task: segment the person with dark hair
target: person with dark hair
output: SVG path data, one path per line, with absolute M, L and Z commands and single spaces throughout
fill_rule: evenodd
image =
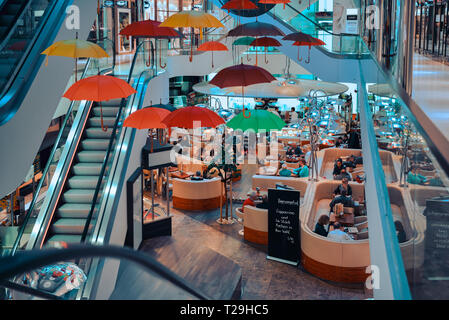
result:
M 335 145 L 336 149 L 337 148 L 343 147 L 342 146 L 344 143 L 342 137 L 339 137 L 336 142 Z
M 305 177 L 308 177 L 309 175 L 309 169 L 307 165 L 307 162 L 303 159 L 302 158 L 299 162 L 300 167 L 293 170 L 294 174 L 299 175 L 297 176 L 301 178 Z
M 352 189 L 350 185 L 349 186 L 349 181 L 346 177 L 342 179 L 342 183 L 334 190 L 334 196 L 341 195 L 342 191 L 345 190 L 347 195 L 350 196 L 352 196 Z
M 268 209 L 269 205 L 268 199 L 268 195 L 264 194 L 262 197 L 262 202 L 257 204 L 256 207 L 262 209 Z
M 325 226 L 329 224 L 330 219 L 328 215 L 321 215 L 316 224 L 314 232 L 322 236 L 327 237 L 328 233 L 328 231 L 326 230 Z
M 345 179 L 352 180 L 352 176 L 347 172 L 345 167 L 343 167 L 338 175 L 334 176 L 334 180 L 340 180 Z
M 398 238 L 398 242 L 401 243 L 405 242 L 406 240 L 406 234 L 403 226 L 401 222 L 397 220 L 394 222 L 396 231 Z
M 407 182 L 411 184 L 422 184 L 426 183 L 427 179 L 426 177 L 417 173 L 416 168 L 417 170 L 416 166 L 412 166 L 411 170 L 408 172 L 407 177 Z
M 333 174 L 334 178 L 342 172 L 340 171 L 344 168 L 343 164 L 342 159 L 338 158 L 340 159 L 337 159 L 335 165 L 334 164 Z
M 344 240 L 352 240 L 354 239 L 341 229 L 343 229 L 343 228 L 340 223 L 336 222 L 332 225 L 334 229 L 328 233 L 328 238 L 339 241 Z
M 351 198 L 352 197 L 347 196 L 346 190 L 342 189 L 344 190 L 341 190 L 341 194 L 333 199 L 330 203 L 330 212 L 332 213 L 334 209 L 334 206 L 339 203 L 342 203 L 344 207 L 351 207 L 353 206 L 353 202 Z
M 294 154 L 297 156 L 299 156 L 303 154 L 303 152 L 300 146 L 301 145 L 297 145 L 294 149 Z

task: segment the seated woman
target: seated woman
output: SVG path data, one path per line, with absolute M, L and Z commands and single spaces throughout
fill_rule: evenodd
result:
M 348 181 L 352 180 L 352 178 L 350 174 L 346 172 L 346 168 L 342 168 L 340 172 L 340 174 L 334 176 L 334 180 L 339 180 L 348 179 Z
M 315 227 L 315 228 L 314 232 L 322 236 L 327 237 L 328 233 L 328 232 L 325 227 L 325 226 L 329 224 L 330 219 L 329 216 L 325 215 L 321 215 Z
M 421 175 L 416 172 L 416 166 L 412 166 L 412 167 L 407 176 L 407 182 L 411 184 L 422 184 L 426 183 L 427 178 L 426 177 Z
M 297 176 L 301 178 L 305 177 L 308 177 L 309 175 L 309 169 L 305 160 L 303 159 L 302 158 L 299 162 L 299 168 L 294 169 L 293 172 L 294 174 L 299 175 Z
M 347 178 L 343 178 L 342 181 L 342 182 L 334 191 L 334 196 L 341 195 L 343 189 L 344 190 L 345 190 L 347 195 L 350 196 L 352 196 L 352 189 L 350 185 L 349 186 L 349 181 Z
M 341 170 L 345 168 L 344 167 L 343 164 L 342 159 L 337 159 L 335 165 L 334 164 L 333 174 L 334 178 L 341 173 Z
M 242 206 L 242 210 L 240 211 L 244 212 L 244 208 L 246 205 L 255 206 L 255 202 L 254 202 L 257 198 L 257 194 L 255 192 L 251 192 L 251 193 L 247 199 L 244 202 Z
M 280 177 L 281 176 L 290 177 L 292 173 L 289 169 L 288 169 L 286 164 L 284 164 L 283 163 L 282 168 L 279 172 Z

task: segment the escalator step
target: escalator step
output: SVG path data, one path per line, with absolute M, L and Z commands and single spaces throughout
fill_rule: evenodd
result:
M 59 207 L 55 215 L 59 218 L 69 218 L 86 219 L 88 215 L 91 208 L 91 204 L 79 204 L 67 203 Z M 94 213 L 98 210 L 98 206 L 94 209 Z
M 82 235 L 86 221 L 86 219 L 61 218 L 54 222 L 51 227 L 51 231 L 55 234 L 61 234 L 78 235 Z M 90 228 L 92 228 L 94 223 L 90 223 Z
M 112 107 L 116 107 L 120 106 L 121 102 L 122 99 L 112 99 L 114 100 L 105 101 L 101 102 L 101 104 L 103 107 L 107 107 L 111 106 Z
M 72 235 L 56 234 L 49 238 L 46 243 L 47 247 L 49 244 L 50 246 L 55 243 L 63 242 L 70 243 L 80 243 L 81 241 L 81 235 Z
M 84 139 L 81 144 L 82 144 L 83 151 L 84 150 L 92 150 L 103 151 L 107 150 L 109 143 L 109 139 Z
M 89 176 L 96 176 L 98 177 L 101 171 L 102 165 L 102 163 L 77 163 L 77 164 L 73 166 L 73 171 L 74 175 Z
M 92 203 L 94 195 L 95 190 L 93 189 L 68 189 L 63 195 L 63 201 L 67 203 L 77 203 L 88 204 Z
M 116 118 L 114 117 L 103 117 L 103 125 L 108 127 L 110 131 L 112 129 L 115 123 Z M 93 117 L 89 119 L 89 122 L 88 122 L 91 127 L 101 127 L 101 118 L 99 117 Z
M 81 151 L 77 153 L 77 158 L 78 162 L 100 163 L 103 163 L 106 153 L 106 151 L 97 151 L 93 150 L 95 151 Z
M 109 106 L 107 107 L 103 106 L 102 111 L 104 117 L 116 117 L 117 114 L 119 110 L 119 107 L 117 106 Z M 101 109 L 100 107 L 97 107 L 93 108 L 93 114 L 96 116 L 100 116 L 101 114 Z
M 68 183 L 68 187 L 72 189 L 95 189 L 97 185 L 98 181 L 98 176 L 81 176 L 77 175 L 69 179 Z
M 86 131 L 86 136 L 89 138 L 109 139 L 111 137 L 112 133 L 112 127 L 107 130 L 108 131 L 103 131 L 102 128 L 94 127 L 90 128 L 87 128 Z
M 5 26 L 10 26 L 14 21 L 15 15 L 7 14 L 5 14 L 0 16 L 0 25 Z
M 17 3 L 12 3 L 7 6 L 4 11 L 8 14 L 15 15 L 17 14 L 21 7 L 21 4 Z

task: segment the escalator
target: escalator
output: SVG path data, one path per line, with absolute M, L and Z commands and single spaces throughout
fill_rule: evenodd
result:
M 47 66 L 45 62 L 45 56 L 40 53 L 56 41 L 75 38 L 77 32 L 80 39 L 87 39 L 89 32 L 97 14 L 97 3 L 89 0 L 52 0 L 48 1 L 32 0 L 5 0 L 0 2 L 0 149 L 4 155 L 0 160 L 0 174 L 2 181 L 0 188 L 0 199 L 14 191 L 23 181 L 44 138 L 50 122 L 56 110 L 59 101 L 73 73 L 73 60 L 66 58 L 51 58 Z M 78 7 L 83 14 L 79 15 L 80 29 L 74 30 L 69 20 L 73 18 L 67 8 L 72 5 Z M 58 63 L 53 61 L 59 59 Z M 14 148 L 10 146 L 21 146 Z

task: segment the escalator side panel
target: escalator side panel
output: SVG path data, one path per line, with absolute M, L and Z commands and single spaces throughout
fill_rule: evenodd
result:
M 0 175 L 2 179 L 0 186 L 0 198 L 12 192 L 17 186 L 21 184 L 31 165 L 42 141 L 72 73 L 74 63 L 72 59 L 59 57 L 51 57 L 48 66 L 43 65 L 44 56 L 42 57 L 40 68 L 20 107 L 14 116 L 6 123 L 0 127 L 0 148 L 2 155 L 0 159 Z M 97 11 L 97 2 L 89 0 L 74 0 L 73 4 L 80 8 L 80 30 L 68 30 L 64 22 L 56 37 L 55 41 L 73 39 L 77 31 L 80 39 L 87 39 L 91 27 L 95 19 Z

